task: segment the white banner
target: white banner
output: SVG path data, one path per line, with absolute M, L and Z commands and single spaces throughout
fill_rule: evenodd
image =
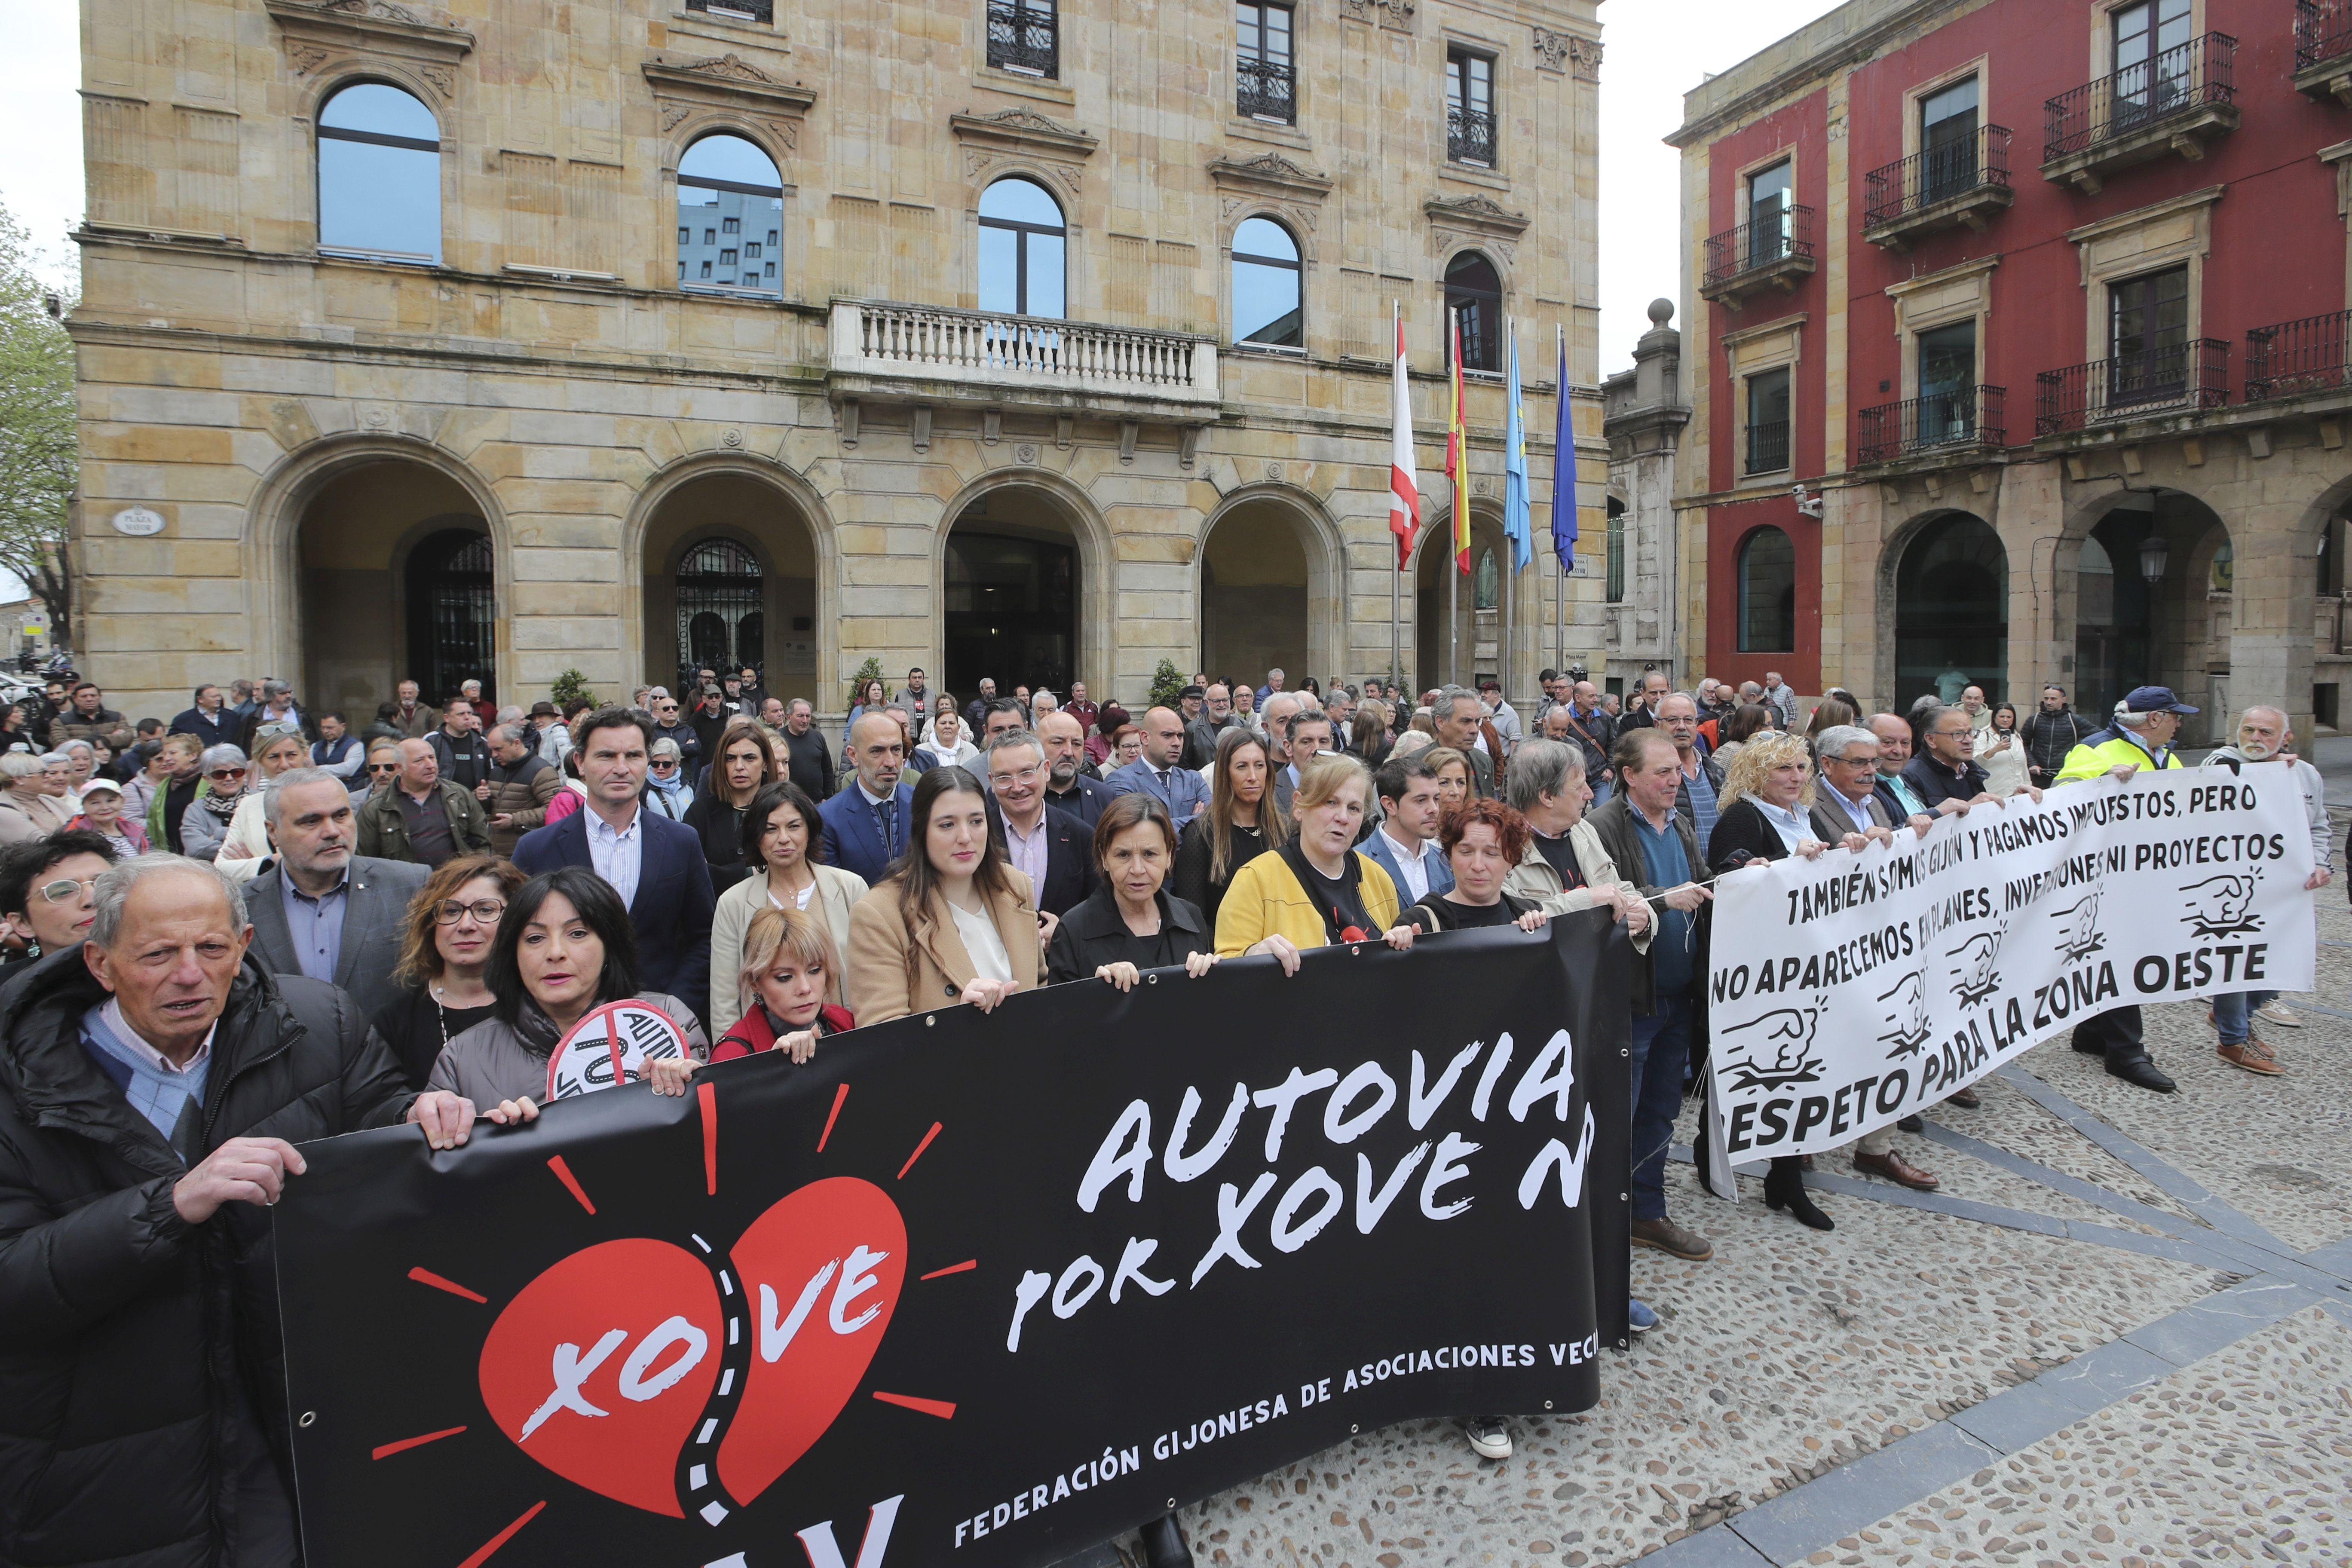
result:
M 1731 1162 L 1826 1151 L 1936 1102 L 2051 1036 L 2109 1008 L 2248 990 L 2307 991 L 2314 983 L 2315 943 L 2312 846 L 2301 795 L 2287 769 L 2254 767 L 2242 774 L 2189 769 L 2078 783 L 1939 821 L 1924 837 L 1905 830 L 1892 843 L 1725 874 L 1717 881 L 1707 993 L 1713 1071 Z

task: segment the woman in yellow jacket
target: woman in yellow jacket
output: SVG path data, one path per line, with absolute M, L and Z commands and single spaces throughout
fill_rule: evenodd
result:
M 1361 763 L 1345 753 L 1319 753 L 1303 768 L 1292 800 L 1293 837 L 1288 844 L 1256 857 L 1234 873 L 1218 910 L 1215 942 L 1219 957 L 1276 955 L 1286 973 L 1297 973 L 1300 951 L 1339 942 L 1382 940 L 1400 951 L 1412 946 L 1412 927 L 1399 922 L 1400 901 L 1393 883 L 1382 867 L 1355 850 L 1369 802 L 1370 781 Z
M 895 873 L 881 881 L 851 910 L 845 970 L 847 1003 L 861 1026 L 963 1002 L 990 1012 L 1005 995 L 1044 984 L 1044 952 L 1058 921 L 1037 911 L 1028 878 L 1012 866 L 989 831 L 986 798 L 977 776 L 950 764 L 925 772 L 912 794 L 908 852 Z

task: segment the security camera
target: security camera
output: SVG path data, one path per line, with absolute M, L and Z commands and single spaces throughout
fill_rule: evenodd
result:
M 1792 494 L 1795 499 L 1797 509 L 1801 514 L 1814 520 L 1820 520 L 1823 513 L 1823 502 L 1820 493 L 1810 494 L 1802 482 L 1792 486 Z

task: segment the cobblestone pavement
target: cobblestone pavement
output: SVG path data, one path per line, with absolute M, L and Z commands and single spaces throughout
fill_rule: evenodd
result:
M 1820 1236 L 1765 1209 L 1753 1179 L 1735 1208 L 1700 1192 L 1686 1163 L 1669 1167 L 1669 1208 L 1716 1243 L 1716 1258 L 1698 1266 L 1637 1250 L 1633 1286 L 1665 1319 L 1628 1352 L 1604 1360 L 1601 1405 L 1578 1417 L 1519 1421 L 1513 1459 L 1479 1462 L 1449 1423 L 1406 1424 L 1364 1436 L 1184 1511 L 1182 1525 L 1201 1563 L 1307 1568 L 1619 1564 L 1651 1554 L 1645 1568 L 1969 1563 L 2160 1568 L 2225 1562 L 2352 1564 L 2352 918 L 2339 886 L 2322 893 L 2317 993 L 2289 998 L 2307 1026 L 2265 1030 L 2289 1073 L 2262 1080 L 2219 1061 L 2202 1003 L 2147 1010 L 2151 1052 L 2182 1087 L 2168 1098 L 2121 1085 L 2058 1037 L 1982 1084 L 1979 1110 L 1939 1109 L 1924 1135 L 1896 1135 L 1904 1154 L 1944 1178 L 1940 1193 L 1921 1195 L 1854 1173 L 1843 1155 L 1822 1155 L 1812 1182 L 1837 1230 Z

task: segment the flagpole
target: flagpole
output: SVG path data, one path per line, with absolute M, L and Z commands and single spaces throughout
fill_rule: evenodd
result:
M 1448 437 L 1450 456 L 1454 458 L 1447 524 L 1447 559 L 1444 571 L 1448 588 L 1447 604 L 1449 646 L 1446 684 L 1460 685 L 1458 599 L 1458 525 L 1456 520 L 1462 509 L 1461 487 L 1466 482 L 1466 441 L 1457 449 L 1454 426 L 1460 426 L 1461 349 L 1458 309 L 1448 309 L 1449 389 L 1454 402 Z
M 1391 572 L 1391 661 L 1388 674 L 1392 681 L 1401 668 L 1401 580 L 1405 569 L 1403 561 L 1400 560 Z M 1401 300 L 1392 300 L 1392 342 L 1401 342 Z
M 1513 539 L 1506 539 L 1506 556 L 1509 566 L 1501 582 L 1501 641 L 1498 649 L 1498 694 L 1504 702 L 1509 701 L 1514 608 L 1518 574 L 1517 545 Z M 1510 448 L 1508 433 L 1517 416 L 1516 400 L 1519 390 L 1517 380 L 1516 322 L 1506 314 L 1506 348 L 1512 374 L 1512 384 L 1508 390 L 1515 402 L 1507 411 L 1506 490 L 1507 533 L 1514 502 L 1510 499 L 1510 466 L 1517 456 Z
M 1568 662 L 1565 652 L 1566 632 L 1565 591 L 1568 575 L 1568 564 L 1559 559 L 1559 552 L 1556 546 L 1553 552 L 1557 569 L 1555 604 L 1556 637 L 1556 668 L 1565 669 Z M 1571 440 L 1566 452 L 1562 452 L 1556 442 L 1554 489 L 1557 493 L 1563 461 L 1567 464 L 1570 481 L 1572 485 L 1575 478 L 1575 456 Z M 1564 366 L 1564 323 L 1556 323 L 1557 363 Z M 1555 390 L 1559 407 L 1565 408 L 1568 405 L 1569 392 L 1564 374 Z M 1556 417 L 1556 427 L 1567 423 L 1572 434 L 1572 423 Z

